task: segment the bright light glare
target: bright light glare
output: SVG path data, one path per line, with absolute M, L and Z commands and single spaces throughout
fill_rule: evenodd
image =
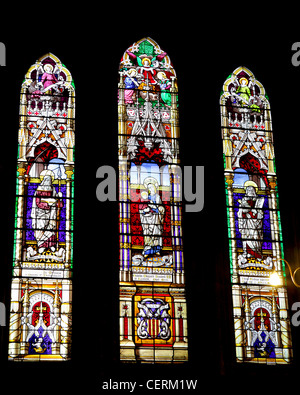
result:
M 270 285 L 274 286 L 278 286 L 283 284 L 282 283 L 280 276 L 277 273 L 276 271 L 273 271 L 270 275 L 269 279 Z

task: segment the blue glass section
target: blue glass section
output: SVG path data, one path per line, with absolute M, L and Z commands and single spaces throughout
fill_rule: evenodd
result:
M 270 221 L 270 214 L 268 202 L 268 195 L 258 195 L 264 198 L 264 202 L 262 210 L 264 214 L 263 221 L 263 238 L 262 249 L 272 250 L 271 226 Z M 238 225 L 238 213 L 240 204 L 239 204 L 238 200 L 241 200 L 245 195 L 245 193 L 233 193 L 234 207 L 235 229 L 236 236 L 237 242 L 237 247 L 242 249 L 242 241 L 241 236 Z

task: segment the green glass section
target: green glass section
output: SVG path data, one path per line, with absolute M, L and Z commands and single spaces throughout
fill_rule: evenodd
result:
M 16 245 L 17 231 L 17 226 L 18 212 L 18 208 L 19 190 L 19 184 L 18 171 L 16 171 L 16 191 L 15 208 L 15 212 L 14 229 L 14 233 L 13 252 L 13 268 L 15 265 Z M 19 147 L 18 150 L 19 151 Z M 17 153 L 19 154 L 19 152 Z
M 225 192 L 226 206 L 227 224 L 227 228 L 229 244 L 229 250 L 230 270 L 230 274 L 232 277 L 233 271 L 232 252 L 232 242 L 231 235 L 230 218 L 230 214 L 229 201 L 227 185 L 226 179 L 224 176 L 225 186 Z M 223 158 L 224 170 L 226 167 L 226 161 L 225 154 L 223 154 Z
M 144 40 L 139 46 L 139 49 L 138 54 L 144 54 L 148 55 L 155 56 L 154 47 L 148 40 Z

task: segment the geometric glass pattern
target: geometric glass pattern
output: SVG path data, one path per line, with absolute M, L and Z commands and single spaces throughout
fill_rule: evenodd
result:
M 120 361 L 162 362 L 169 363 L 187 361 L 187 320 L 182 235 L 181 173 L 179 155 L 178 87 L 176 73 L 169 57 L 152 38 L 144 38 L 130 46 L 124 53 L 120 62 L 118 92 L 118 139 L 119 161 L 119 240 L 120 337 Z
M 75 88 L 71 74 L 58 58 L 51 53 L 47 53 L 36 61 L 27 72 L 21 88 L 19 120 L 15 215 L 13 265 L 9 333 L 9 360 L 65 360 L 70 358 L 71 346 L 73 241 L 74 157 Z
M 236 356 L 237 361 L 273 364 L 283 364 L 290 363 L 292 358 L 291 334 L 288 313 L 288 303 L 281 224 L 279 207 L 270 104 L 263 85 L 257 81 L 251 71 L 244 67 L 238 67 L 224 82 L 220 100 L 226 198 L 230 264 Z M 275 271 L 280 285 L 273 285 L 271 279 Z

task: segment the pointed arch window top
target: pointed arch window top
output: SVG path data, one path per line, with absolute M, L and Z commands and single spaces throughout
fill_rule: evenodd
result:
M 234 95 L 232 101 L 245 108 L 247 104 L 250 109 L 256 109 L 255 105 L 262 108 L 264 104 L 269 109 L 269 99 L 264 87 L 255 77 L 253 73 L 247 68 L 243 66 L 237 68 L 228 76 L 223 85 L 223 88 L 221 94 L 221 105 L 223 99 Z
M 176 73 L 172 65 L 170 58 L 167 53 L 163 51 L 160 47 L 154 40 L 149 37 L 146 37 L 136 42 L 129 47 L 124 53 L 120 63 L 120 71 L 124 71 L 136 65 L 142 68 L 147 70 L 151 70 L 152 74 L 155 74 L 155 70 L 160 66 L 165 69 L 168 74 L 176 77 Z
M 120 155 L 141 165 L 145 160 L 154 160 L 162 163 L 169 163 L 175 160 L 178 154 L 176 144 L 170 141 L 179 137 L 179 131 L 177 111 L 178 107 L 178 94 L 176 74 L 168 55 L 155 41 L 148 37 L 140 40 L 130 46 L 124 53 L 121 59 L 119 69 L 120 74 L 118 103 L 119 107 L 119 119 L 124 120 L 123 127 L 119 129 L 120 139 Z
M 269 98 L 266 93 L 264 86 L 257 80 L 252 72 L 248 68 L 241 66 L 237 68 L 228 76 L 223 85 L 220 100 L 223 127 L 228 127 L 236 129 L 234 130 L 247 129 L 251 129 L 259 131 L 272 130 Z M 263 140 L 262 139 L 256 144 L 262 144 Z M 258 145 L 255 150 L 259 151 Z M 237 138 L 234 135 L 232 139 Z
M 20 152 L 20 160 L 27 160 L 31 157 L 35 162 L 40 160 L 42 155 L 46 153 L 49 155 L 49 150 L 42 149 L 42 152 L 38 153 L 39 148 L 50 144 L 50 148 L 55 153 L 55 157 L 65 160 L 69 163 L 73 163 L 74 130 L 75 118 L 75 86 L 71 73 L 61 61 L 56 56 L 51 53 L 47 53 L 41 57 L 30 67 L 25 76 L 21 89 L 20 116 L 19 143 L 21 147 Z M 27 128 L 28 133 L 24 133 L 24 128 Z
M 53 93 L 62 93 L 65 89 L 69 91 L 75 91 L 75 85 L 72 76 L 70 72 L 66 67 L 60 60 L 60 59 L 51 53 L 47 53 L 38 59 L 35 64 L 30 67 L 25 76 L 25 79 L 23 83 L 23 87 L 28 87 L 31 93 L 38 90 L 42 93 L 48 93 L 50 87 L 53 91 Z

